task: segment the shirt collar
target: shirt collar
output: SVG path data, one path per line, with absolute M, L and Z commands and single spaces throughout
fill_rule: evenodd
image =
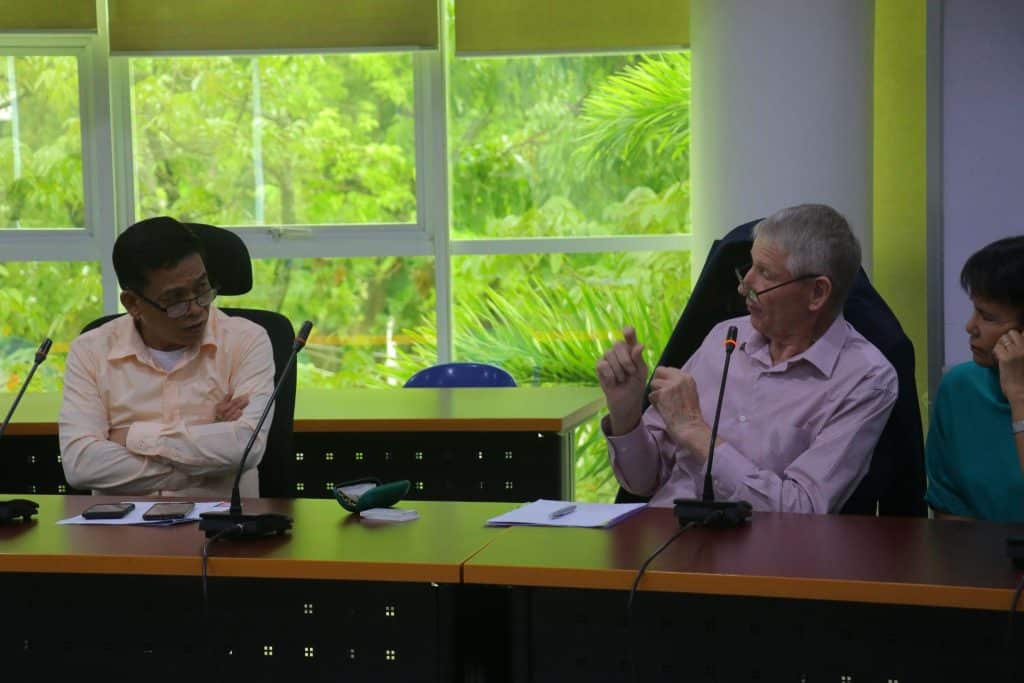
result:
M 838 361 L 840 352 L 850 334 L 844 318 L 840 313 L 835 319 L 823 335 L 805 351 L 785 361 L 785 368 L 802 360 L 811 364 L 827 377 L 831 377 Z M 750 334 L 746 343 L 741 346 L 749 357 L 768 367 L 772 366 L 768 339 L 751 326 Z
M 143 360 L 149 357 L 148 349 L 135 325 L 135 320 L 129 315 L 123 315 L 112 323 L 115 327 L 112 333 L 114 339 L 107 357 L 109 361 L 134 356 Z M 199 344 L 200 349 L 207 347 L 216 349 L 218 346 L 216 333 L 221 312 L 211 305 L 208 320 L 204 330 L 203 336 Z

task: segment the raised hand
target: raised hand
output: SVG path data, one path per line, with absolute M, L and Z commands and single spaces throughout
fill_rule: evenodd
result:
M 623 339 L 616 342 L 597 362 L 596 370 L 599 381 L 606 398 L 613 436 L 630 432 L 641 419 L 643 396 L 648 374 L 648 369 L 642 354 L 645 347 L 637 341 L 635 328 L 626 325 L 623 329 Z
M 1018 405 L 1024 404 L 1024 337 L 1019 330 L 1010 330 L 999 337 L 993 349 L 993 354 L 998 364 L 1001 388 L 1009 403 Z

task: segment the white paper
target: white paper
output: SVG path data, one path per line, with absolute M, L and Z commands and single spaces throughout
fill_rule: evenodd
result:
M 57 521 L 59 525 L 75 524 L 90 525 L 131 525 L 154 526 L 167 526 L 198 521 L 201 514 L 205 512 L 230 509 L 229 503 L 221 501 L 215 502 L 196 502 L 192 511 L 182 519 L 149 521 L 142 518 L 143 514 L 151 507 L 157 503 L 170 501 L 122 501 L 134 503 L 135 508 L 124 517 L 117 519 L 86 519 L 80 515 Z
M 646 507 L 646 503 L 615 504 L 595 503 L 574 503 L 563 501 L 541 499 L 490 519 L 486 522 L 486 526 L 512 526 L 516 525 L 601 528 L 609 527 L 640 510 Z M 570 505 L 574 505 L 575 509 L 571 512 L 557 517 L 551 515 Z

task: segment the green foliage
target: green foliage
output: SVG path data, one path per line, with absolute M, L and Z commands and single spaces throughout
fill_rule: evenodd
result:
M 27 56 L 14 58 L 0 54 L 0 228 L 47 228 L 84 226 L 81 143 L 78 109 L 77 61 L 73 57 Z
M 30 370 L 36 350 L 44 337 L 53 338 L 54 346 L 45 364 L 41 365 L 30 387 L 35 391 L 52 391 L 61 388 L 66 353 L 69 344 L 88 322 L 102 315 L 101 288 L 98 264 L 86 262 L 0 262 L 0 283 L 21 283 L 20 287 L 0 286 L 0 392 L 16 391 Z
M 415 190 L 412 56 L 399 54 L 300 55 L 134 59 L 132 65 L 134 164 L 139 216 L 167 214 L 183 219 L 222 225 L 346 224 L 415 221 Z M 256 169 L 263 171 L 263 183 L 257 184 Z
M 584 130 L 575 157 L 587 165 L 615 169 L 645 163 L 651 158 L 670 159 L 678 164 L 679 178 L 687 178 L 690 135 L 689 122 L 690 76 L 690 54 L 685 52 L 642 56 L 640 63 L 627 66 L 620 72 L 609 77 L 586 99 L 580 120 Z
M 677 89 L 677 98 L 665 97 L 674 118 L 688 126 L 689 65 L 667 56 L 656 58 L 627 56 L 521 57 L 502 59 L 456 59 L 452 65 L 449 143 L 453 193 L 452 199 L 453 235 L 458 238 L 505 236 L 547 236 L 636 234 L 637 225 L 623 225 L 605 215 L 609 204 L 623 201 L 635 188 L 644 187 L 658 194 L 688 178 L 685 155 L 659 153 L 654 144 L 633 145 L 627 163 L 591 163 L 579 155 L 580 145 L 598 145 L 601 125 L 610 125 L 598 115 L 615 107 L 618 94 L 607 86 L 621 69 L 635 78 L 653 68 L 648 81 L 659 84 L 662 94 Z M 687 210 L 675 215 L 675 222 L 666 222 L 639 232 L 677 232 L 686 230 Z M 642 129 L 649 121 L 635 115 L 618 126 L 619 130 L 635 130 L 634 137 L 649 139 Z M 552 220 L 533 220 L 537 211 L 544 211 Z M 671 72 L 674 67 L 686 70 L 683 76 Z M 654 104 L 646 101 L 648 118 Z M 528 229 L 515 235 L 515 227 Z

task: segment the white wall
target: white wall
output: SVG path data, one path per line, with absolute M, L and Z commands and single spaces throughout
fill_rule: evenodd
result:
M 964 326 L 972 308 L 959 283 L 959 272 L 967 256 L 986 244 L 1002 237 L 1024 233 L 1024 3 L 1020 0 L 945 0 L 943 10 L 942 113 L 943 263 L 945 362 L 947 366 L 971 359 Z

